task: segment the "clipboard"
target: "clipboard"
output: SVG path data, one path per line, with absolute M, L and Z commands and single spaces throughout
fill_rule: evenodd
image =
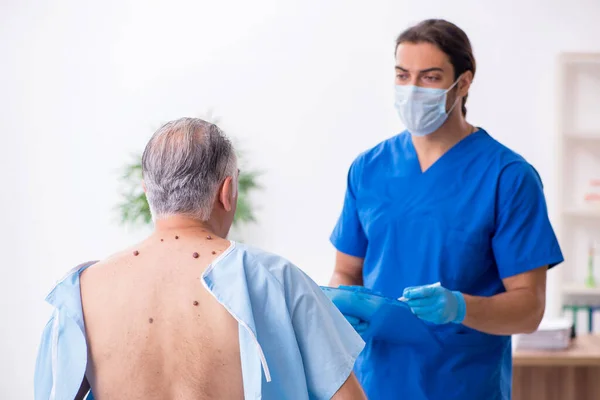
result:
M 368 322 L 369 326 L 361 335 L 364 341 L 376 340 L 400 344 L 411 344 L 411 345 L 432 343 L 435 338 L 426 324 L 413 314 L 409 306 L 401 301 L 365 291 L 364 287 L 354 286 L 342 286 L 337 288 L 321 286 L 321 288 L 326 295 L 343 314 L 356 317 Z

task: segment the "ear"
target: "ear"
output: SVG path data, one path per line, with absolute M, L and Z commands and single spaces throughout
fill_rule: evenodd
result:
M 221 187 L 219 194 L 219 200 L 223 207 L 227 212 L 231 211 L 233 209 L 234 195 L 234 183 L 232 177 L 227 177 L 224 181 Z
M 457 84 L 458 89 L 457 90 L 457 95 L 461 97 L 465 97 L 468 93 L 473 79 L 473 75 L 472 71 L 467 71 L 459 78 L 459 82 Z

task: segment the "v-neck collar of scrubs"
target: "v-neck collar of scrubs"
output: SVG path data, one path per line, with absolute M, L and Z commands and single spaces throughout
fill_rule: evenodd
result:
M 466 136 L 453 145 L 425 170 L 422 169 L 418 156 L 418 154 L 414 145 L 411 134 L 407 135 L 407 148 L 409 151 L 414 164 L 412 169 L 416 175 L 425 176 L 434 174 L 436 169 L 443 168 L 445 164 L 451 164 L 457 157 L 461 157 L 460 149 L 467 145 L 478 137 L 485 134 L 484 130 L 478 127 L 476 131 Z

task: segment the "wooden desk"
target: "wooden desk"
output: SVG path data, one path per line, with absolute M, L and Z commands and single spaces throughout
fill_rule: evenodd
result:
M 588 335 L 575 338 L 568 349 L 559 351 L 542 351 L 516 350 L 513 356 L 513 400 L 600 400 L 600 335 Z

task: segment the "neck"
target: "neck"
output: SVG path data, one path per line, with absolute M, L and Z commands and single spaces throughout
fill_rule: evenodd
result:
M 445 123 L 436 131 L 428 135 L 421 137 L 412 137 L 413 144 L 418 153 L 426 155 L 429 154 L 433 155 L 436 154 L 441 155 L 461 140 L 473 132 L 474 130 L 473 126 L 468 123 L 461 112 L 460 108 L 456 108 L 449 116 Z
M 156 219 L 155 224 L 155 233 L 162 233 L 164 234 L 181 232 L 200 233 L 208 233 L 220 237 L 225 237 L 226 233 L 222 234 L 216 225 L 216 224 L 210 221 L 203 221 L 185 216 L 175 215 L 173 216 L 164 217 Z

